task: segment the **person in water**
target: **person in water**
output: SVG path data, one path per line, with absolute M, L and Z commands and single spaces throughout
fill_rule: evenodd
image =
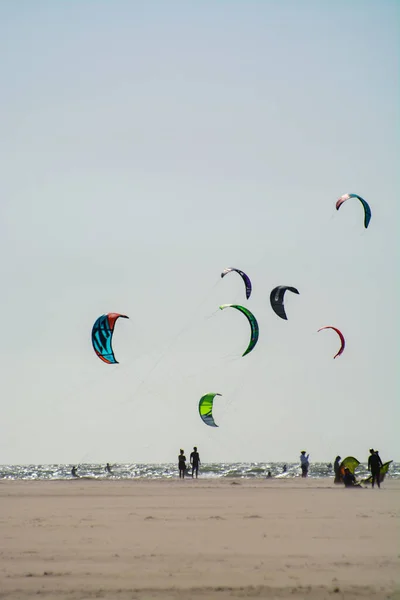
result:
M 71 472 L 72 477 L 78 477 L 77 472 L 77 467 L 75 466 L 73 466 Z
M 197 479 L 198 477 L 198 473 L 199 465 L 201 464 L 200 459 L 200 457 L 196 446 L 195 448 L 194 446 L 193 451 L 190 455 L 190 463 L 192 467 L 192 471 L 191 475 L 193 479 L 194 473 L 195 473 Z
M 267 474 L 268 475 L 265 477 L 270 478 L 272 477 L 272 475 L 271 471 L 268 471 Z
M 308 473 L 309 465 L 309 453 L 306 457 L 306 451 L 301 451 L 300 460 L 301 463 L 302 477 L 307 477 Z
M 342 483 L 342 475 L 340 467 L 341 456 L 337 456 L 335 459 L 334 466 L 334 471 L 335 475 L 334 482 L 335 484 Z
M 185 477 L 186 465 L 186 457 L 184 454 L 184 450 L 180 448 L 180 453 L 178 457 L 178 458 L 179 478 L 183 478 Z
M 285 464 L 284 463 L 282 473 L 286 473 L 287 469 L 287 465 Z
M 111 465 L 108 463 L 107 462 L 105 469 L 107 473 L 112 474 Z
M 375 481 L 380 489 L 380 469 L 382 465 L 382 461 L 378 453 L 371 448 L 370 451 L 370 455 L 368 461 L 368 468 L 371 472 L 372 478 L 372 488 L 374 488 Z

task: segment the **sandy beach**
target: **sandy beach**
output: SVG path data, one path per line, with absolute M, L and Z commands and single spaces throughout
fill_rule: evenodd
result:
M 333 484 L 331 480 L 296 479 L 286 480 L 257 480 L 232 479 L 99 481 L 80 479 L 68 481 L 0 481 L 1 523 L 0 597 L 21 600 L 39 596 L 48 599 L 71 599 L 107 598 L 111 600 L 190 599 L 263 598 L 321 599 L 328 598 L 369 598 L 378 599 L 399 598 L 399 533 L 400 481 L 385 481 L 382 490 L 362 489 L 346 490 Z

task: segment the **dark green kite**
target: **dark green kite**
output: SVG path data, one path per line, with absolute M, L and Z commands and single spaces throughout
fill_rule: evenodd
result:
M 247 318 L 249 322 L 251 330 L 251 335 L 249 344 L 246 350 L 242 355 L 243 356 L 251 352 L 257 343 L 259 335 L 259 327 L 256 319 L 252 313 L 247 309 L 241 305 L 231 304 L 225 304 L 218 307 L 222 310 L 228 307 L 231 307 L 236 309 L 243 313 Z

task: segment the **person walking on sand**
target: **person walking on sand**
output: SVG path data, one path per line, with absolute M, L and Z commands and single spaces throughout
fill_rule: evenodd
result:
M 198 473 L 199 465 L 201 464 L 200 459 L 200 457 L 196 446 L 195 448 L 194 446 L 193 451 L 190 455 L 190 463 L 192 467 L 192 471 L 191 475 L 193 479 L 194 473 L 195 473 L 197 479 L 198 477 Z
M 309 453 L 306 457 L 306 451 L 302 450 L 304 451 L 301 451 L 300 459 L 302 474 L 302 478 L 307 477 L 308 473 L 309 465 Z
M 380 489 L 380 469 L 382 465 L 382 461 L 379 455 L 371 447 L 370 451 L 370 455 L 368 461 L 368 468 L 371 472 L 372 478 L 372 488 L 374 488 L 375 481 Z
M 334 483 L 337 484 L 342 483 L 342 476 L 340 466 L 340 462 L 341 458 L 342 457 L 338 456 L 335 458 L 334 467 L 334 474 L 335 472 Z
M 180 448 L 180 453 L 178 457 L 179 479 L 180 478 L 184 479 L 185 478 L 186 464 L 186 457 L 184 454 L 184 450 Z

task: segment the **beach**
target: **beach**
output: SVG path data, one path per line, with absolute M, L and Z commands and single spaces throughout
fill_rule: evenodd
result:
M 104 598 L 112 600 L 138 599 L 142 600 L 254 598 L 277 598 L 281 599 L 368 598 L 378 599 L 399 598 L 399 534 L 400 480 L 385 480 L 382 489 L 347 489 L 333 485 L 332 479 L 240 479 L 216 478 L 114 481 L 79 479 L 68 481 L 0 481 L 1 523 L 0 598 L 19 600 L 36 597 L 77 600 Z

